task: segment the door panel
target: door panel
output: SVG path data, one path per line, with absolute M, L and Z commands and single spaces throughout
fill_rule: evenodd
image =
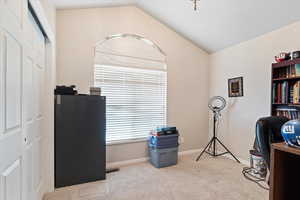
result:
M 5 45 L 6 49 L 5 54 L 6 54 L 5 71 L 5 103 L 6 109 L 5 124 L 6 132 L 11 129 L 20 128 L 21 124 L 21 71 L 22 57 L 21 53 L 22 49 L 19 43 L 13 38 L 7 34 L 5 40 Z
M 38 189 L 41 182 L 41 140 L 40 138 L 35 140 L 33 150 L 33 160 L 34 166 L 33 164 L 34 173 L 33 185 L 36 190 Z
M 41 119 L 43 116 L 43 111 L 42 106 L 43 100 L 44 94 L 43 96 L 44 88 L 44 70 L 38 65 L 36 65 L 35 68 L 35 101 L 36 119 Z
M 23 5 L 28 1 L 24 0 L 3 0 L 3 2 L 1 6 L 0 7 L 0 27 L 1 27 L 16 38 L 22 38 L 22 23 Z
M 33 151 L 32 144 L 28 144 L 30 145 L 27 145 L 23 155 L 24 159 L 23 164 L 23 199 L 28 200 L 34 199 L 33 198 Z
M 43 105 L 45 94 L 45 70 L 44 68 L 40 68 L 39 71 L 39 102 L 40 100 L 39 105 L 39 114 L 38 112 L 39 119 L 42 119 L 44 116 L 44 110 Z
M 20 135 L 21 135 L 20 132 L 13 132 L 15 133 L 10 133 L 8 137 L 0 137 L 0 173 L 8 167 L 6 166 L 8 166 L 20 157 L 22 150 L 22 142 Z
M 29 145 L 30 144 L 32 143 L 36 134 L 36 126 L 34 118 L 35 118 L 35 91 L 34 87 L 36 87 L 36 85 L 34 81 L 35 78 L 34 73 L 34 61 L 32 55 L 32 49 L 28 47 L 27 52 L 26 50 L 24 54 L 23 75 L 23 110 L 24 130 L 25 144 Z
M 26 120 L 26 122 L 29 122 L 33 120 L 34 114 L 33 109 L 34 111 L 34 107 L 33 98 L 34 100 L 33 94 L 34 96 L 33 89 L 33 64 L 34 66 L 33 60 L 29 57 L 28 56 L 24 59 L 23 72 L 23 94 L 24 100 L 23 98 L 24 107 L 23 112 L 24 110 L 24 120 Z
M 2 185 L 4 195 L 3 200 L 21 200 L 21 164 L 20 160 L 17 160 L 1 174 L 1 176 L 3 187 Z
M 1 130 L 0 139 L 0 176 L 3 195 L 1 200 L 19 200 L 21 196 L 21 157 L 22 151 L 21 112 L 21 69 L 22 65 L 21 48 L 20 42 L 8 33 L 4 31 L 0 27 L 0 49 L 1 53 L 0 58 L 0 72 L 1 76 L 0 87 L 1 100 L 0 98 L 1 108 L 4 112 L 1 112 L 0 117 Z
M 4 96 L 4 80 L 5 82 L 4 75 L 4 48 L 5 50 L 4 41 L 4 37 L 2 32 L 0 28 L 0 110 L 4 112 L 0 112 L 0 139 L 4 132 L 4 122 L 5 114 L 4 109 L 5 111 L 4 101 L 5 103 Z M 1 3 L 0 5 L 1 7 Z
M 42 129 L 43 113 L 44 84 L 45 68 L 45 40 L 42 33 L 33 18 L 29 13 L 27 6 L 28 4 L 27 0 L 0 0 L 0 200 L 41 200 L 43 182 L 42 175 L 42 148 L 41 141 L 43 141 Z
M 2 112 L 0 112 L 0 200 L 20 200 L 21 196 L 21 155 L 22 151 L 21 136 L 21 121 L 20 117 L 21 113 L 21 96 L 15 92 L 15 89 L 20 92 L 21 77 L 19 77 L 19 73 L 21 73 L 21 51 L 19 42 L 13 38 L 0 27 L 0 103 L 0 107 Z M 15 82 L 12 81 L 14 76 Z M 11 45 L 8 48 L 7 44 Z M 13 113 L 8 113 L 9 110 Z M 17 84 L 18 86 L 14 88 Z
M 7 6 L 7 7 L 12 15 L 16 18 L 15 21 L 16 19 L 19 23 L 21 22 L 22 10 L 22 0 L 4 0 L 4 2 Z

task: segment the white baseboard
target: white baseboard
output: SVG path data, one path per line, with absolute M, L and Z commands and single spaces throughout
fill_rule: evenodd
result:
M 242 164 L 248 166 L 250 165 L 250 161 L 242 159 L 238 157 L 237 158 L 241 163 Z M 235 159 L 229 154 L 224 154 L 226 155 L 222 155 L 227 158 L 235 161 Z
M 146 162 L 149 160 L 149 157 L 143 157 L 143 158 L 128 160 L 116 162 L 113 162 L 107 163 L 107 168 L 116 168 L 124 166 Z M 195 153 L 199 153 L 204 149 L 191 149 L 193 150 L 182 151 L 177 154 L 180 156 L 190 155 Z M 249 166 L 249 161 L 239 158 L 238 158 L 242 164 Z M 229 159 L 234 160 L 234 158 L 229 154 L 222 155 Z
M 241 163 L 242 164 L 248 166 L 250 165 L 250 161 L 249 160 L 245 160 L 241 158 L 236 156 L 236 157 Z M 228 159 L 236 161 L 230 154 L 225 154 L 223 155 L 222 156 Z M 218 154 L 224 153 L 221 151 L 217 151 Z M 203 150 L 202 148 L 201 151 Z
M 148 161 L 150 159 L 147 157 L 143 157 L 143 158 L 128 160 L 116 162 L 113 162 L 107 163 L 107 168 L 116 168 L 129 165 L 140 163 Z
M 199 153 L 203 150 L 199 149 L 193 149 L 191 150 L 183 151 L 179 152 L 179 156 L 190 155 L 195 153 Z
M 203 148 L 199 149 L 196 149 L 190 150 L 179 152 L 179 156 L 188 155 L 196 153 L 201 153 L 203 150 Z M 238 157 L 237 158 L 241 163 L 242 164 L 248 166 L 250 165 L 250 161 L 249 160 L 245 160 Z M 222 156 L 227 158 L 235 161 L 235 160 L 230 154 L 226 154 Z M 220 151 L 218 151 L 218 153 L 223 153 Z
M 179 151 L 179 156 L 187 155 L 197 153 L 199 153 L 203 151 L 203 147 L 202 149 L 197 149 L 191 150 L 180 152 Z M 241 163 L 242 164 L 248 166 L 249 166 L 250 162 L 249 160 L 245 160 L 238 157 L 237 158 Z M 235 161 L 235 160 L 230 154 L 226 154 L 222 156 L 227 158 Z M 218 153 L 223 153 L 220 151 L 218 151 Z

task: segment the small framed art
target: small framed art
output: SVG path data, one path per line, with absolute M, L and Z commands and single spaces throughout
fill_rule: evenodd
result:
M 228 93 L 229 97 L 242 97 L 243 95 L 243 77 L 238 77 L 236 78 L 228 79 Z

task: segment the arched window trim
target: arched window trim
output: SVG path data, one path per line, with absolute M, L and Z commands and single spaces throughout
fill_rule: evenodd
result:
M 95 52 L 96 50 L 96 48 L 102 45 L 106 42 L 113 39 L 126 38 L 128 38 L 127 37 L 136 39 L 142 41 L 147 44 L 151 46 L 158 51 L 165 57 L 167 56 L 165 52 L 154 42 L 153 41 L 139 35 L 135 34 L 123 33 L 125 34 L 116 34 L 108 36 L 103 40 L 96 43 L 95 48 Z

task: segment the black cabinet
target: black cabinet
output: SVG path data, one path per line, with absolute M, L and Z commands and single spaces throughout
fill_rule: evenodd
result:
M 56 188 L 95 181 L 105 179 L 106 175 L 105 171 L 106 167 L 106 103 L 105 97 L 100 96 L 78 95 L 57 95 L 55 102 L 55 186 Z

